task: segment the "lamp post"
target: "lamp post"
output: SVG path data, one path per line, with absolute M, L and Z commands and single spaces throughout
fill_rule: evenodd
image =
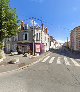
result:
M 33 20 L 39 20 L 42 24 L 42 20 L 38 18 L 36 18 L 32 17 L 28 19 L 32 20 L 33 32 L 33 50 L 32 48 L 33 52 L 33 55 L 35 55 L 35 29 L 34 24 L 35 26 L 35 21 Z M 42 30 L 41 32 L 41 37 L 42 35 Z M 41 44 L 42 42 L 42 37 L 41 39 Z M 27 18 L 26 20 L 28 20 Z
M 69 48 L 68 37 L 67 38 L 67 48 Z
M 34 23 L 34 19 L 32 18 L 33 30 L 33 55 L 35 55 L 35 34 Z

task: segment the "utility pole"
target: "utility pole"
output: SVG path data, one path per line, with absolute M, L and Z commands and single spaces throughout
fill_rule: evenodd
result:
M 42 24 L 42 20 L 38 18 L 30 17 L 32 18 L 28 18 L 31 20 L 32 20 L 33 33 L 33 50 L 32 48 L 33 52 L 32 54 L 35 55 L 35 32 L 34 21 L 35 23 L 34 19 L 37 20 L 39 20 Z M 41 44 L 42 42 L 42 30 L 41 32 Z M 28 19 L 27 19 L 27 20 L 28 20 Z
M 69 48 L 68 37 L 67 38 L 67 48 Z
M 35 34 L 34 23 L 34 19 L 32 18 L 33 30 L 33 55 L 35 55 Z

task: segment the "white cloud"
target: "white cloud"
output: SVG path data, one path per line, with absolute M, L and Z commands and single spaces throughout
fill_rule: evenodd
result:
M 67 41 L 60 40 L 56 40 L 60 43 L 65 43 Z

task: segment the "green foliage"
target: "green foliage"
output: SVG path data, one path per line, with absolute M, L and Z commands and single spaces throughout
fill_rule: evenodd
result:
M 0 54 L 0 59 L 2 59 L 3 58 Z
M 0 42 L 0 49 L 4 48 L 3 47 L 3 43 Z
M 11 9 L 10 6 L 10 0 L 0 0 L 0 42 L 5 38 L 10 37 L 16 35 L 17 35 L 18 31 L 19 33 L 18 26 L 18 18 L 16 14 L 16 9 Z

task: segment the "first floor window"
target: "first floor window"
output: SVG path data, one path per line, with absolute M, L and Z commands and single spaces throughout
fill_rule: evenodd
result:
M 23 36 L 23 40 L 28 40 L 28 33 L 25 33 Z
M 38 33 L 36 33 L 36 40 L 38 40 Z
M 40 41 L 40 33 L 36 33 L 36 40 L 39 41 Z
M 27 40 L 27 34 L 25 34 L 25 40 Z

